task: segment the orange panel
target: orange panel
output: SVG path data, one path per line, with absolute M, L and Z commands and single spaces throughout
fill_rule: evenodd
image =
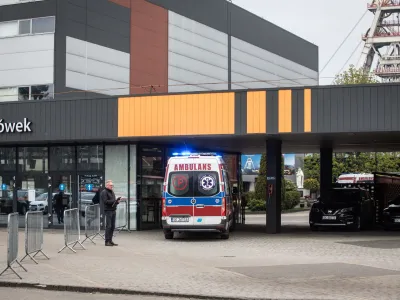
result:
M 209 93 L 205 94 L 172 95 L 158 96 L 149 96 L 118 98 L 118 137 L 149 136 L 197 135 L 216 134 L 234 134 L 234 93 Z
M 266 91 L 255 91 L 253 92 L 247 92 L 247 133 L 266 133 Z
M 278 121 L 279 132 L 286 133 L 292 132 L 292 91 L 290 90 L 279 90 L 278 95 L 278 111 L 279 123 Z

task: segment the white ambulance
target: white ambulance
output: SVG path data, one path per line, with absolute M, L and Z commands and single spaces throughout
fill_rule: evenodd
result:
M 228 239 L 230 231 L 235 224 L 234 209 L 232 199 L 232 190 L 227 169 L 221 156 L 209 153 L 199 154 L 190 154 L 178 155 L 176 152 L 175 156 L 170 158 L 167 165 L 165 174 L 162 204 L 162 223 L 165 239 L 172 239 L 175 232 L 197 231 L 200 232 L 216 232 L 220 233 L 222 239 Z

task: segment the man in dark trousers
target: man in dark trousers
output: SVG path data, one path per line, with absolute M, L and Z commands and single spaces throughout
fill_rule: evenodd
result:
M 101 202 L 103 203 L 106 222 L 105 239 L 105 246 L 119 246 L 112 241 L 115 226 L 116 218 L 116 208 L 120 201 L 120 197 L 116 199 L 113 189 L 114 186 L 112 180 L 106 181 L 105 189 L 102 190 L 100 196 Z

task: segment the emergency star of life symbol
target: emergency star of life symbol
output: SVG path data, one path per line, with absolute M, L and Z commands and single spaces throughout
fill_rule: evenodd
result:
M 203 189 L 206 190 L 211 190 L 215 185 L 215 178 L 213 176 L 209 175 L 206 175 L 201 178 L 200 183 Z

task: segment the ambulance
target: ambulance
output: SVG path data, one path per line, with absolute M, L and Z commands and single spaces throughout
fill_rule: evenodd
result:
M 227 169 L 222 157 L 212 153 L 195 154 L 185 153 L 182 154 L 174 153 L 174 156 L 169 159 L 166 167 L 166 171 L 163 188 L 162 209 L 162 225 L 165 239 L 173 239 L 174 232 L 213 232 L 220 233 L 221 239 L 229 239 L 229 235 L 235 224 L 235 217 L 234 208 L 232 200 L 232 190 Z

